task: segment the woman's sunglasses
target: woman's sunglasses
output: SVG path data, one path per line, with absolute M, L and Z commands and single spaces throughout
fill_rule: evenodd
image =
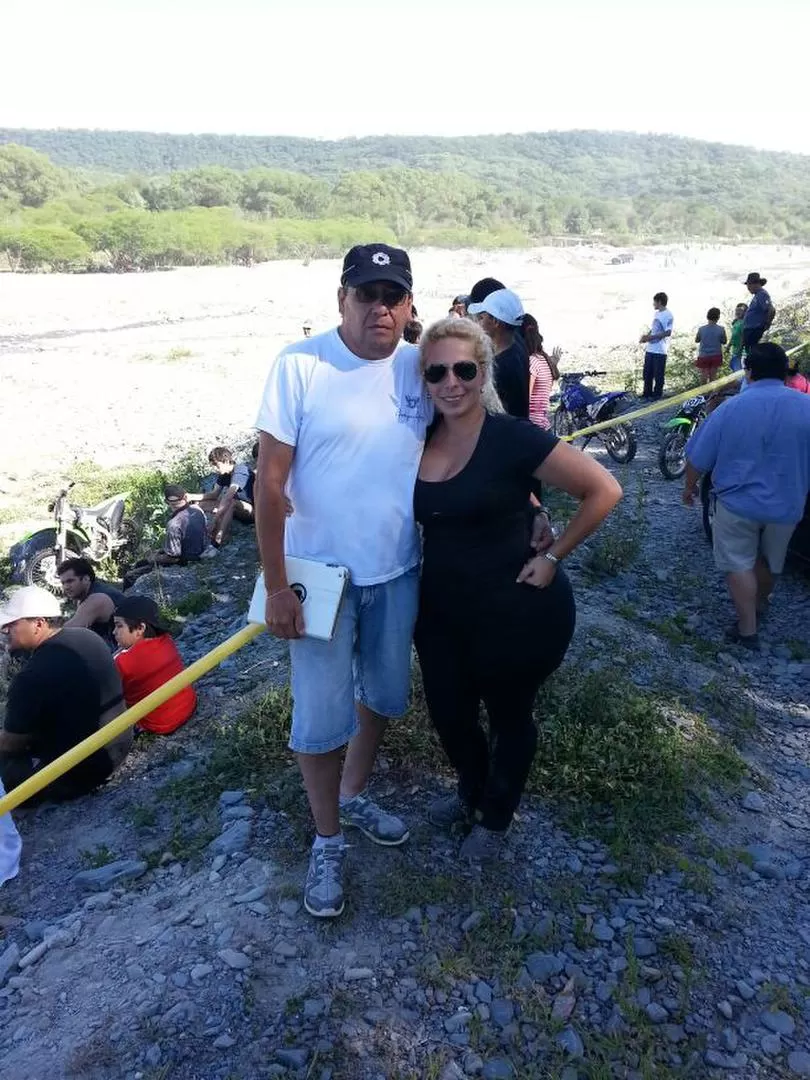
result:
M 380 302 L 389 309 L 397 307 L 403 303 L 409 294 L 402 286 L 379 284 L 357 285 L 354 290 L 357 300 L 362 304 L 370 304 L 376 302 Z
M 459 381 L 470 382 L 476 378 L 479 370 L 478 364 L 472 361 L 455 362 L 451 368 L 442 364 L 431 364 L 424 369 L 424 377 L 427 382 L 434 385 L 440 383 L 446 376 L 450 369 Z

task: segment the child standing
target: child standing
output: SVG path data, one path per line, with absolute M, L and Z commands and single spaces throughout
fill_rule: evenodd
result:
M 125 699 L 128 709 L 185 669 L 173 639 L 162 624 L 157 604 L 147 596 L 130 595 L 119 604 L 114 614 L 114 636 L 121 650 L 113 657 L 122 681 Z M 169 734 L 186 722 L 194 712 L 197 702 L 195 690 L 191 685 L 180 691 L 139 721 L 139 728 L 158 734 Z
M 739 303 L 736 307 L 731 329 L 729 352 L 730 356 L 730 368 L 732 372 L 742 370 L 743 342 L 743 321 L 748 308 L 747 303 Z
M 726 329 L 718 324 L 722 312 L 717 308 L 712 306 L 707 313 L 707 323 L 698 329 L 695 340 L 699 345 L 696 366 L 702 374 L 704 383 L 710 383 L 716 378 L 723 361 L 722 350 L 727 341 Z

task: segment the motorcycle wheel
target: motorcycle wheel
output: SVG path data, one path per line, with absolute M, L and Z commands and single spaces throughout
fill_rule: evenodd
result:
M 682 426 L 667 433 L 663 440 L 659 450 L 659 466 L 664 477 L 669 480 L 676 480 L 683 476 L 686 466 L 685 450 L 687 439 L 686 431 Z
M 608 453 L 613 460 L 620 464 L 629 464 L 635 456 L 637 449 L 637 439 L 634 431 L 630 424 L 623 423 L 604 433 L 603 442 Z
M 566 409 L 560 406 L 553 415 L 553 426 L 554 434 L 560 438 L 574 433 L 575 426 L 572 414 Z
M 49 547 L 38 550 L 27 558 L 23 577 L 25 585 L 34 585 L 45 589 L 59 597 L 63 595 L 61 583 L 56 573 L 57 563 L 57 553 L 55 548 Z M 64 558 L 79 558 L 78 554 L 68 550 Z

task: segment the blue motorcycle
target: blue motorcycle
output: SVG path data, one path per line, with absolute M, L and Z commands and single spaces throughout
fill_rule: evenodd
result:
M 588 371 L 580 373 L 565 373 L 560 376 L 560 403 L 554 415 L 554 433 L 561 437 L 613 418 L 619 414 L 622 401 L 628 395 L 623 391 L 614 391 L 601 394 L 592 388 L 583 384 L 582 379 L 606 375 L 608 372 Z M 583 450 L 593 438 L 601 442 L 612 459 L 621 464 L 628 464 L 634 457 L 637 450 L 637 437 L 630 422 L 624 422 L 585 438 Z

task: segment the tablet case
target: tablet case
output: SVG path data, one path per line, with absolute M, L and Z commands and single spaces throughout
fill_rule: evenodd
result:
M 349 572 L 345 567 L 295 557 L 287 556 L 285 560 L 288 585 L 296 594 L 302 605 L 305 628 L 304 636 L 326 641 L 332 640 L 340 607 L 349 579 Z M 255 586 L 248 614 L 248 623 L 265 624 L 266 593 L 263 574 L 260 573 Z

